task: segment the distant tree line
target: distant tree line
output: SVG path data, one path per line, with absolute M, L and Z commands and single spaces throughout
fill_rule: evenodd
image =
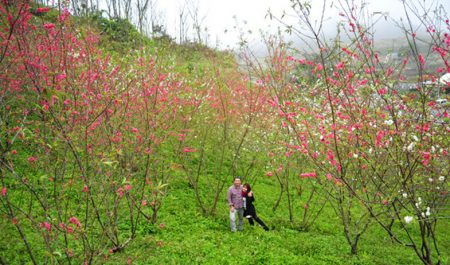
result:
M 37 3 L 48 6 L 54 5 L 58 8 L 67 8 L 76 16 L 89 16 L 93 14 L 99 14 L 111 19 L 127 19 L 136 26 L 140 33 L 148 36 L 157 37 L 165 36 L 175 38 L 179 44 L 188 43 L 194 43 L 207 45 L 209 35 L 207 26 L 205 24 L 206 15 L 201 14 L 198 0 L 185 0 L 181 2 L 177 10 L 175 36 L 169 36 L 163 10 L 158 7 L 158 0 L 71 0 L 67 2 L 59 1 L 55 4 L 54 1 L 46 0 L 37 0 Z

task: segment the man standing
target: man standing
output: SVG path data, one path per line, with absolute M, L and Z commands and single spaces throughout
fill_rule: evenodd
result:
M 244 211 L 243 206 L 242 187 L 240 178 L 236 177 L 234 180 L 234 184 L 228 189 L 227 197 L 230 209 L 230 213 L 231 231 L 234 232 L 236 231 L 236 223 L 235 225 L 236 217 L 236 211 L 238 214 L 238 219 L 239 217 L 238 226 L 238 230 L 241 231 L 243 227 L 243 215 Z

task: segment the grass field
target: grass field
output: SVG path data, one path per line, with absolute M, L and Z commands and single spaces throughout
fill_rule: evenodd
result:
M 363 235 L 360 243 L 358 255 L 351 255 L 350 250 L 342 231 L 342 225 L 331 209 L 326 208 L 313 227 L 308 232 L 300 231 L 288 222 L 288 215 L 283 202 L 276 212 L 272 212 L 273 203 L 277 194 L 277 187 L 269 180 L 264 179 L 256 183 L 254 190 L 257 200 L 255 204 L 259 215 L 270 227 L 272 231 L 266 232 L 259 226 L 251 227 L 245 219 L 243 232 L 231 233 L 229 228 L 228 211 L 224 193 L 217 216 L 208 218 L 202 216 L 196 207 L 193 195 L 186 184 L 179 182 L 173 185 L 160 215 L 159 223 L 165 224 L 163 228 L 153 227 L 141 231 L 142 236 L 136 239 L 124 252 L 113 255 L 108 259 L 107 264 L 119 264 L 129 258 L 136 264 L 374 264 L 421 264 L 413 250 L 392 242 L 387 234 L 375 224 Z M 449 261 L 450 250 L 450 243 L 443 232 L 441 239 L 444 261 Z M 448 231 L 448 223 L 440 222 L 442 231 Z

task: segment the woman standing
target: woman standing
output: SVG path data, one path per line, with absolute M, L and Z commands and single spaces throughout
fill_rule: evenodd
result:
M 244 202 L 244 215 L 253 227 L 254 223 L 253 219 L 261 225 L 264 229 L 264 230 L 268 231 L 269 229 L 265 224 L 256 214 L 256 210 L 253 204 L 254 200 L 253 191 L 252 193 L 250 184 L 247 183 L 243 186 L 242 191 L 242 195 Z

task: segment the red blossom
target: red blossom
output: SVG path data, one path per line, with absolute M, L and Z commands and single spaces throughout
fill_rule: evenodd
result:
M 427 166 L 429 163 L 431 159 L 431 155 L 430 152 L 424 152 L 422 153 L 423 159 L 422 161 L 421 161 L 424 166 Z
M 423 56 L 421 53 L 419 56 L 419 60 L 422 66 L 426 65 L 425 64 L 425 61 Z
M 184 141 L 186 136 L 187 135 L 183 133 L 179 133 L 178 136 L 178 140 L 180 141 Z
M 49 11 L 51 9 L 48 7 L 40 7 L 36 9 L 36 12 L 39 13 L 45 13 Z
M 123 197 L 124 193 L 124 189 L 123 188 L 119 188 L 117 191 L 117 192 L 119 195 L 119 197 Z
M 56 81 L 59 82 L 64 79 L 66 78 L 66 74 L 62 73 L 64 74 L 58 74 L 56 77 Z
M 359 81 L 359 85 L 364 85 L 368 83 L 368 80 L 366 79 L 361 80 Z
M 385 132 L 383 131 L 379 131 L 376 136 L 376 140 L 375 144 L 378 146 L 380 146 L 382 144 L 382 140 L 385 135 Z
M 390 76 L 393 72 L 393 69 L 390 67 L 389 67 L 386 72 L 386 76 Z
M 192 148 L 186 147 L 184 149 L 183 147 L 183 152 L 187 153 L 196 152 L 196 150 Z
M 335 65 L 337 66 L 335 66 L 337 70 L 339 70 L 343 68 L 345 64 L 343 63 L 345 62 L 339 62 L 339 63 Z
M 44 228 L 49 232 L 51 231 L 51 227 L 50 223 L 46 222 L 42 222 L 41 224 L 40 222 L 40 227 L 43 228 Z
M 69 223 L 71 223 L 77 226 L 78 228 L 81 227 L 81 223 L 80 222 L 77 218 L 73 216 L 74 217 L 70 217 L 69 219 Z
M 7 188 L 6 187 L 2 187 L 1 191 L 1 195 L 4 196 L 6 196 L 7 190 Z
M 70 14 L 67 8 L 64 8 L 63 12 L 61 12 L 61 14 L 59 18 L 59 19 L 61 22 L 65 20 L 66 20 L 66 18 L 70 17 Z
M 52 23 L 46 23 L 48 24 L 44 24 L 43 27 L 46 29 L 50 29 L 48 30 L 53 29 L 55 28 L 55 25 Z
M 387 94 L 387 89 L 386 88 L 382 88 L 378 90 L 378 94 L 382 96 L 386 94 Z
M 314 172 L 309 172 L 307 173 L 302 173 L 299 175 L 303 178 L 316 178 L 317 174 Z

